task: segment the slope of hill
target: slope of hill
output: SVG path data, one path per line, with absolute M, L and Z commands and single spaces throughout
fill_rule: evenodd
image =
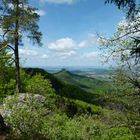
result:
M 51 74 L 47 72 L 43 69 L 39 68 L 24 68 L 24 71 L 28 74 L 32 76 L 38 74 L 42 74 L 40 75 L 44 76 L 45 79 L 49 79 L 50 80 L 53 87 L 56 91 L 58 91 L 63 87 L 63 83 Z
M 56 95 L 57 94 L 61 96 L 73 99 L 77 99 L 85 102 L 98 105 L 101 104 L 100 101 L 101 100 L 98 94 L 92 94 L 89 92 L 79 87 L 75 84 L 75 85 L 69 82 L 70 83 L 66 83 L 61 80 L 58 79 L 58 78 L 42 69 L 38 68 L 24 68 L 24 69 L 26 73 L 31 75 L 32 76 L 37 74 L 41 74 L 45 79 L 49 79 L 50 80 L 53 87 L 56 91 Z
M 106 92 L 110 92 L 111 90 L 109 83 L 109 82 L 104 81 L 97 79 L 84 76 L 80 75 L 74 74 L 64 69 L 62 69 L 62 70 L 58 72 L 53 74 L 53 75 L 59 79 L 64 82 L 78 86 L 78 87 L 87 91 L 92 91 L 94 93 Z

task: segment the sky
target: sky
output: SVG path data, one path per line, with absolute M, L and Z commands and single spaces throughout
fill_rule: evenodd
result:
M 107 36 L 111 36 L 116 30 L 117 24 L 125 17 L 124 13 L 112 4 L 105 4 L 103 0 L 30 0 L 30 4 L 38 8 L 38 13 L 40 16 L 39 26 L 41 31 L 43 35 L 42 39 L 43 47 L 34 46 L 26 37 L 23 41 L 25 46 L 21 46 L 19 50 L 21 62 L 21 66 L 28 67 L 46 67 L 50 66 L 54 67 L 63 66 L 71 66 L 76 67 L 80 66 L 91 67 L 102 67 L 106 66 L 102 61 L 104 60 L 101 56 L 102 52 L 99 48 L 99 46 L 97 34 Z

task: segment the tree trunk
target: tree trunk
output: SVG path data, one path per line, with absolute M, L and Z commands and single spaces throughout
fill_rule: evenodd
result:
M 6 132 L 7 130 L 7 128 L 4 122 L 4 120 L 1 114 L 0 115 L 0 132 L 3 131 L 1 132 Z
M 20 13 L 19 8 L 19 0 L 17 0 L 16 10 L 16 14 L 15 29 L 15 64 L 16 70 L 15 74 L 16 78 L 16 92 L 19 93 L 20 91 L 20 72 L 19 57 L 19 48 L 18 50 L 19 44 L 19 17 L 18 19 L 19 15 L 19 11 Z
M 16 69 L 15 73 L 16 77 L 16 92 L 19 93 L 20 91 L 20 71 L 19 60 L 19 56 L 18 45 L 18 41 L 16 41 L 15 44 L 15 65 Z

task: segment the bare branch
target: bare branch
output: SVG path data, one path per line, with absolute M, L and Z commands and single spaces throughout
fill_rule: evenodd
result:
M 7 46 L 15 52 L 15 50 L 12 46 L 8 44 Z

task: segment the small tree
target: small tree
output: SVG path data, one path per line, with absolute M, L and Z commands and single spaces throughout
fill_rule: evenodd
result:
M 131 34 L 135 34 L 134 38 L 133 36 L 133 41 L 136 43 L 132 45 L 131 51 L 131 55 L 136 58 L 140 59 L 140 39 L 139 34 L 140 30 L 139 28 L 140 22 L 139 18 L 140 20 L 139 14 L 140 10 L 140 6 L 139 5 L 140 3 L 135 2 L 137 1 L 135 0 L 105 0 L 105 3 L 114 3 L 119 9 L 123 9 L 124 10 L 126 14 L 126 18 L 129 22 L 130 27 L 129 25 L 127 29 L 128 31 L 124 34 L 123 32 L 123 35 L 117 36 L 119 40 L 120 39 L 123 38 L 127 36 L 130 36 Z M 132 21 L 132 25 L 131 23 Z M 137 32 L 137 36 L 136 34 Z M 132 38 L 131 39 L 132 41 Z
M 119 63 L 117 63 L 120 67 L 119 74 L 120 78 L 119 79 L 124 82 L 128 85 L 130 86 L 130 83 L 134 87 L 140 91 L 140 53 L 139 49 L 140 47 L 139 40 L 137 43 L 136 39 L 138 38 L 140 32 L 139 28 L 140 18 L 139 16 L 136 16 L 134 21 L 131 21 L 131 22 L 127 20 L 122 21 L 118 26 L 117 31 L 113 36 L 114 37 L 108 38 L 100 37 L 100 42 L 103 47 L 104 45 L 107 55 L 105 55 L 109 58 L 112 58 L 116 60 L 114 61 Z
M 41 45 L 41 39 L 42 35 L 41 32 L 38 31 L 39 27 L 37 24 L 38 20 L 39 20 L 39 16 L 36 11 L 37 9 L 29 5 L 27 0 L 0 0 L 0 27 L 3 33 L 3 35 L 1 38 L 0 48 L 9 48 L 13 50 L 14 52 L 15 63 L 16 71 L 15 73 L 16 77 L 16 91 L 19 92 L 20 92 L 20 73 L 19 54 L 19 47 L 21 44 L 23 37 L 26 36 L 34 42 L 32 43 L 35 43 L 39 45 Z
M 8 74 L 7 75 L 8 68 L 6 67 L 10 67 L 13 63 L 12 58 L 11 59 L 12 54 L 8 54 L 8 51 L 6 49 L 2 49 L 0 52 L 0 83 L 3 82 L 3 83 L 7 81 L 8 79 L 7 80 L 8 76 L 7 78 Z

